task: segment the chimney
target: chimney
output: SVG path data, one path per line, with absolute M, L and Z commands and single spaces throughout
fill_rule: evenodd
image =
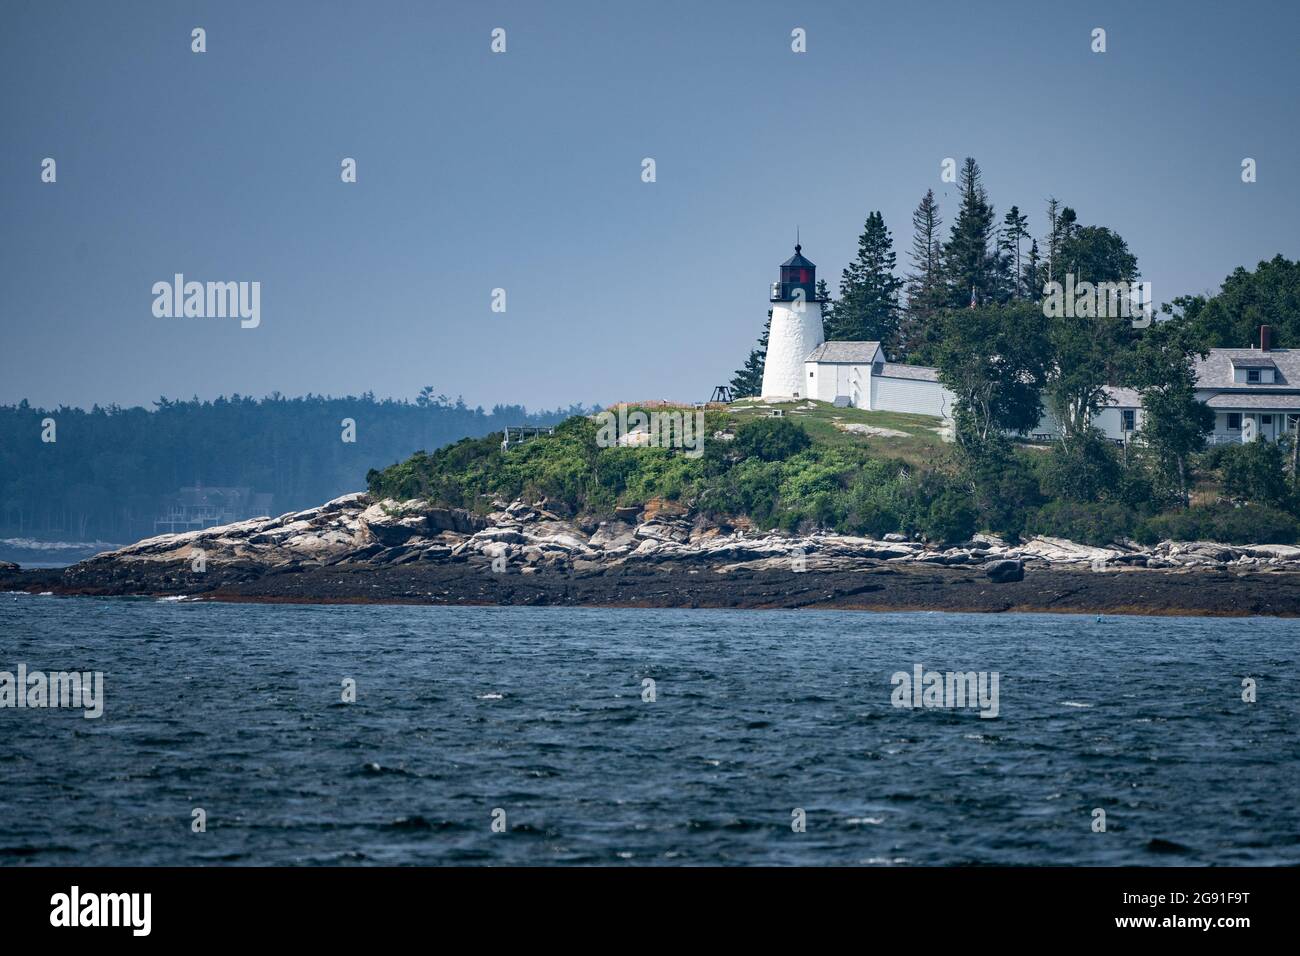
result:
M 1271 348 L 1271 326 L 1267 325 L 1260 325 L 1260 347 L 1261 351 L 1268 352 Z

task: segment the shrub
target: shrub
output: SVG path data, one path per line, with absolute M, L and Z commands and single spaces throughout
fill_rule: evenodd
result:
M 1293 544 L 1300 540 L 1300 521 L 1286 513 L 1264 505 L 1233 506 L 1222 504 L 1207 506 L 1197 506 L 1178 512 L 1160 515 L 1149 519 L 1138 528 L 1135 537 L 1144 544 L 1153 544 L 1161 540 L 1206 540 L 1232 544 Z
M 1225 492 L 1234 497 L 1277 507 L 1285 507 L 1293 502 L 1285 467 L 1285 459 L 1281 449 L 1277 444 L 1265 441 L 1254 441 L 1240 445 L 1227 446 L 1217 458 Z
M 783 461 L 811 446 L 811 439 L 801 426 L 785 418 L 758 418 L 743 423 L 736 431 L 735 445 L 744 456 L 767 462 Z
M 1080 436 L 1068 446 L 1064 443 L 1054 444 L 1040 467 L 1042 491 L 1049 497 L 1081 502 L 1095 501 L 1119 485 L 1121 469 L 1112 445 L 1094 430 Z
M 1121 538 L 1132 536 L 1141 517 L 1130 507 L 1117 502 L 1087 502 L 1053 501 L 1044 505 L 1027 519 L 1026 528 L 1027 533 L 1062 538 L 1095 546 L 1106 546 Z
M 1024 532 L 1026 519 L 1044 501 L 1034 465 L 1023 452 L 1017 452 L 1008 447 L 999 447 L 985 454 L 970 457 L 965 463 L 964 472 L 975 490 L 973 503 L 977 513 L 978 523 L 989 530 L 1016 539 Z
M 909 530 L 919 532 L 927 539 L 936 543 L 949 544 L 969 540 L 976 530 L 977 517 L 969 495 L 964 488 L 948 477 L 936 472 L 929 472 L 908 489 L 908 513 L 905 520 Z

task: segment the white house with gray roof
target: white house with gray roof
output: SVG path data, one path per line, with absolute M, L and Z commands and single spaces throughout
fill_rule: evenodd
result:
M 1260 347 L 1247 349 L 1213 349 L 1205 359 L 1198 359 L 1195 367 L 1198 398 L 1215 411 L 1215 429 L 1209 440 L 1213 443 L 1247 441 L 1259 438 L 1274 440 L 1287 432 L 1295 430 L 1300 419 L 1300 351 L 1270 348 L 1271 330 L 1265 325 L 1261 330 Z

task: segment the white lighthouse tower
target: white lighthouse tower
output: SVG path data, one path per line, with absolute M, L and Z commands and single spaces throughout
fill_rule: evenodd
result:
M 772 284 L 770 297 L 772 311 L 764 369 L 761 398 L 768 401 L 788 400 L 808 397 L 809 389 L 805 379 L 805 360 L 824 340 L 822 302 L 817 297 L 815 285 L 815 265 L 801 254 L 801 245 L 795 244 L 795 255 L 781 265 L 780 281 Z

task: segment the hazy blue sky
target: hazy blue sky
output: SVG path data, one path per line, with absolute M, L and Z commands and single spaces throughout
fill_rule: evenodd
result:
M 882 210 L 904 264 L 913 207 L 934 186 L 948 227 L 955 212 L 955 188 L 938 181 L 942 158 L 976 156 L 998 215 L 1018 203 L 1040 237 L 1050 194 L 1125 236 L 1158 300 L 1214 288 L 1233 267 L 1300 250 L 1298 4 L 967 2 L 318 3 L 6 2 L 0 10 L 0 402 L 144 404 L 160 395 L 347 393 L 412 396 L 425 384 L 474 404 L 704 398 L 739 365 L 763 326 L 769 285 L 800 226 L 805 251 L 834 288 L 869 210 Z M 154 318 L 150 287 L 179 271 L 189 279 L 261 281 L 261 327 L 243 330 L 235 320 Z M 342 157 L 357 158 L 359 183 L 340 182 Z M 1242 157 L 1258 160 L 1258 183 L 1240 182 Z M 489 52 L 492 28 L 507 29 L 508 53 Z M 57 159 L 58 183 L 40 183 L 40 161 Z M 808 53 L 790 52 L 792 28 L 807 29 Z M 192 27 L 206 28 L 208 52 L 190 52 Z M 1090 52 L 1090 30 L 1106 28 L 1108 52 Z M 507 289 L 507 313 L 489 311 L 492 288 Z M 641 182 L 642 157 L 656 159 L 658 182 Z

